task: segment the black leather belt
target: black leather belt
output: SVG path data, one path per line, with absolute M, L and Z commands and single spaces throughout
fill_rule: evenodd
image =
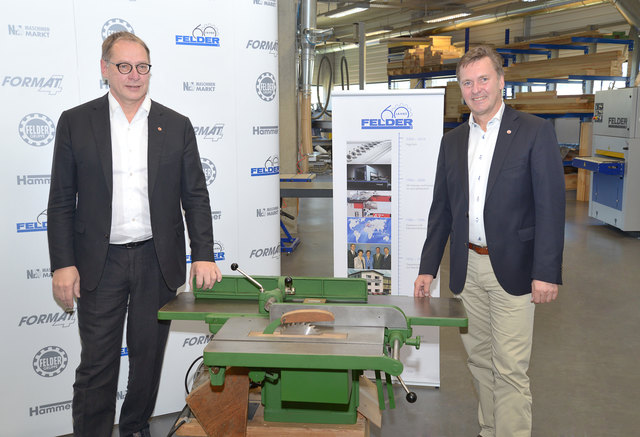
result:
M 150 239 L 142 241 L 131 242 L 120 244 L 113 244 L 113 246 L 121 247 L 123 248 L 130 249 L 139 247 L 145 244 L 150 241 L 152 240 Z
M 489 253 L 488 247 L 484 246 L 479 246 L 472 243 L 468 243 L 468 248 L 481 255 L 488 255 Z

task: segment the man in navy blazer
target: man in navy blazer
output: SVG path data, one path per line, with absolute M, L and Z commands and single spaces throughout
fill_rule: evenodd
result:
M 414 296 L 429 296 L 431 284 L 438 270 L 446 244 L 450 239 L 450 288 L 463 302 L 469 318 L 468 333 L 461 335 L 468 354 L 468 366 L 473 376 L 479 399 L 480 436 L 531 436 L 531 395 L 527 373 L 531 352 L 534 306 L 556 299 L 561 281 L 565 202 L 563 168 L 553 125 L 543 119 L 511 109 L 503 103 L 504 74 L 501 57 L 491 48 L 482 46 L 471 49 L 459 62 L 457 75 L 464 99 L 471 110 L 470 120 L 442 137 L 437 167 L 433 198 L 418 276 L 414 284 Z
M 102 48 L 101 71 L 111 88 L 107 95 L 64 112 L 58 122 L 48 208 L 48 235 L 54 299 L 70 312 L 76 300 L 82 350 L 80 364 L 77 368 L 72 408 L 74 436 L 112 436 L 123 331 L 126 317 L 129 364 L 128 385 L 120 416 L 120 436 L 149 436 L 149 420 L 155 404 L 170 323 L 157 321 L 157 310 L 175 296 L 176 289 L 185 283 L 186 259 L 183 209 L 190 240 L 192 265 L 190 275 L 198 285 L 209 288 L 222 277 L 214 259 L 212 226 L 209 198 L 192 125 L 189 119 L 151 100 L 147 95 L 150 72 L 149 49 L 141 39 L 129 32 L 118 32 L 105 39 Z

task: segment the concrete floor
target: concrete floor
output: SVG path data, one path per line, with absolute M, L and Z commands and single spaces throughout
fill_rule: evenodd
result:
M 530 369 L 533 398 L 533 437 L 565 437 L 626 436 L 637 435 L 640 430 L 640 281 L 640 240 L 589 218 L 587 203 L 575 201 L 575 192 L 569 192 L 567 202 L 566 239 L 564 261 L 564 284 L 556 301 L 537 307 L 532 358 Z M 476 401 L 470 375 L 466 367 L 466 356 L 456 328 L 441 328 L 441 388 L 414 388 L 419 398 L 415 405 L 404 402 L 404 393 L 396 386 L 397 409 L 383 412 L 383 429 L 372 428 L 371 436 L 472 437 L 477 435 Z M 282 257 L 282 274 L 302 276 L 332 276 L 333 265 L 332 246 L 332 199 L 302 199 L 298 224 L 302 243 L 293 254 Z M 151 430 L 154 437 L 166 436 L 177 415 L 166 415 L 152 419 Z M 445 253 L 442 268 L 442 296 L 448 296 L 448 254 Z

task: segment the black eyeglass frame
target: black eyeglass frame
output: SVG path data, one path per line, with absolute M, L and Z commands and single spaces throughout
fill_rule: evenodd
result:
M 124 74 L 124 75 L 128 74 L 132 72 L 134 67 L 132 64 L 125 62 L 117 63 L 112 63 L 111 61 L 105 60 L 106 64 L 111 64 L 115 66 L 120 74 Z M 143 75 L 149 74 L 152 66 L 153 65 L 146 63 L 135 64 L 135 68 L 138 74 Z M 139 68 L 143 66 L 147 66 L 148 68 L 146 72 L 141 72 Z M 123 71 L 123 66 L 124 68 L 127 71 Z

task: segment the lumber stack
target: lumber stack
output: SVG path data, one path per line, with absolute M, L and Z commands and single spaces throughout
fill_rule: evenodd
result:
M 570 75 L 587 75 L 622 76 L 622 65 L 626 58 L 624 51 L 620 50 L 606 52 L 549 59 L 545 60 L 516 63 L 505 69 L 505 80 L 515 82 L 523 82 L 530 78 L 542 78 L 546 79 L 557 78 L 566 78 Z
M 404 52 L 404 56 L 402 60 L 396 60 L 387 64 L 387 69 L 388 75 L 413 74 L 434 71 L 439 71 L 443 69 L 443 65 L 448 61 L 458 59 L 464 54 L 464 50 L 451 44 L 451 36 L 430 36 L 428 42 L 413 45 L 408 47 Z
M 556 91 L 546 91 L 544 92 L 530 92 L 516 93 L 515 98 L 505 100 L 506 104 L 513 108 L 523 112 L 538 114 L 593 113 L 594 105 L 594 94 L 576 95 L 570 95 L 558 96 Z M 462 113 L 469 113 L 469 108 L 465 105 L 460 105 L 458 110 Z

